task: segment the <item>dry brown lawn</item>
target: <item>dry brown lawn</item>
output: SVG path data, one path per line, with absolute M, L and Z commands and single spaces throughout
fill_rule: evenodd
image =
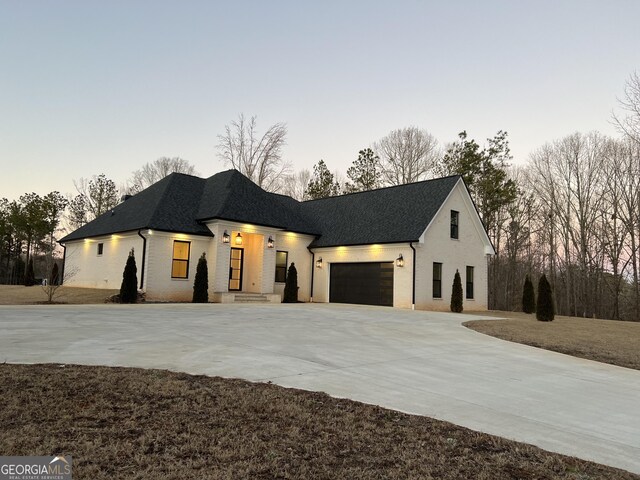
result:
M 506 318 L 502 320 L 476 320 L 463 323 L 467 327 L 482 333 L 506 340 L 529 345 L 579 357 L 634 369 L 640 369 L 640 322 L 630 322 L 558 316 L 551 322 L 536 321 L 535 314 L 529 315 L 519 312 L 508 312 L 494 311 L 481 313 L 492 316 Z
M 0 451 L 4 455 L 36 455 L 73 454 L 74 479 L 230 479 L 234 478 L 281 479 L 514 479 L 640 479 L 638 475 L 542 450 L 532 446 L 473 431 L 431 418 L 410 415 L 321 394 L 243 381 L 141 369 L 74 366 L 0 364 Z
M 119 290 L 114 290 L 83 288 L 60 286 L 57 291 L 53 300 L 55 302 L 71 304 L 92 304 L 103 303 L 108 296 L 119 293 Z M 0 305 L 18 305 L 44 303 L 48 299 L 46 294 L 41 286 L 37 286 L 27 287 L 19 285 L 0 285 Z

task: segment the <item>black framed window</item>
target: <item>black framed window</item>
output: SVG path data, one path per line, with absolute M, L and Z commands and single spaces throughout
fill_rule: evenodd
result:
M 190 242 L 186 241 L 174 240 L 173 247 L 173 252 L 171 276 L 173 278 L 181 278 L 185 279 L 188 278 L 190 251 Z
M 280 283 L 284 283 L 286 280 L 287 267 L 288 259 L 288 251 L 276 251 L 276 257 L 275 278 L 275 282 Z
M 474 266 L 466 266 L 466 299 L 474 299 Z
M 433 267 L 433 298 L 442 298 L 442 263 L 433 262 Z
M 458 239 L 459 237 L 459 212 L 454 210 L 451 210 L 450 215 L 451 213 L 450 228 L 450 238 L 454 239 Z
M 97 246 L 97 255 L 99 256 L 103 255 L 103 250 L 104 244 L 102 243 L 98 243 Z

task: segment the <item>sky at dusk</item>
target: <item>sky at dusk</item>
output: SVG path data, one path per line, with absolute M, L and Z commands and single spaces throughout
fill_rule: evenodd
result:
M 28 191 L 73 193 L 73 180 L 101 173 L 122 184 L 134 170 L 162 156 L 179 156 L 193 163 L 204 177 L 226 168 L 216 157 L 217 136 L 239 114 L 256 115 L 261 132 L 275 122 L 287 123 L 288 133 L 284 156 L 296 169 L 309 168 L 323 158 L 330 169 L 345 172 L 360 150 L 397 128 L 415 126 L 429 130 L 444 146 L 464 130 L 480 143 L 500 130 L 508 130 L 514 163 L 523 163 L 535 148 L 576 131 L 596 130 L 616 136 L 611 117 L 629 74 L 640 69 L 640 3 L 636 0 L 586 1 L 314 1 L 70 1 L 0 0 L 0 197 L 14 199 Z

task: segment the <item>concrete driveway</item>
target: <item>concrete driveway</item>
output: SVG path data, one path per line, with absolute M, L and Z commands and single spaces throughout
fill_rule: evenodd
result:
M 377 307 L 314 304 L 282 305 L 215 305 L 65 306 L 22 306 L 0 307 L 0 361 L 23 363 L 53 362 L 162 368 L 190 373 L 236 377 L 316 391 L 440 419 L 482 431 L 533 444 L 548 449 L 640 473 L 640 371 L 611 366 L 498 340 L 461 327 L 461 322 L 479 317 L 441 313 L 407 311 Z

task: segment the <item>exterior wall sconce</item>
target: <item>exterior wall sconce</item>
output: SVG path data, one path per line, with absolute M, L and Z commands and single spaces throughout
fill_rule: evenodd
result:
M 235 244 L 238 245 L 242 245 L 243 242 L 242 237 L 240 233 L 237 233 L 236 237 L 235 238 Z
M 267 243 L 267 247 L 270 249 L 273 249 L 274 247 L 274 241 L 271 235 L 270 237 L 269 235 Z
M 403 256 L 401 253 L 398 258 L 396 260 L 396 266 L 399 267 L 403 267 L 404 265 L 404 261 Z
M 223 234 L 222 239 L 223 243 L 227 244 L 230 243 L 230 236 L 226 229 Z
M 318 268 L 322 268 L 322 264 L 323 262 L 322 257 L 319 257 L 316 261 L 316 267 Z

